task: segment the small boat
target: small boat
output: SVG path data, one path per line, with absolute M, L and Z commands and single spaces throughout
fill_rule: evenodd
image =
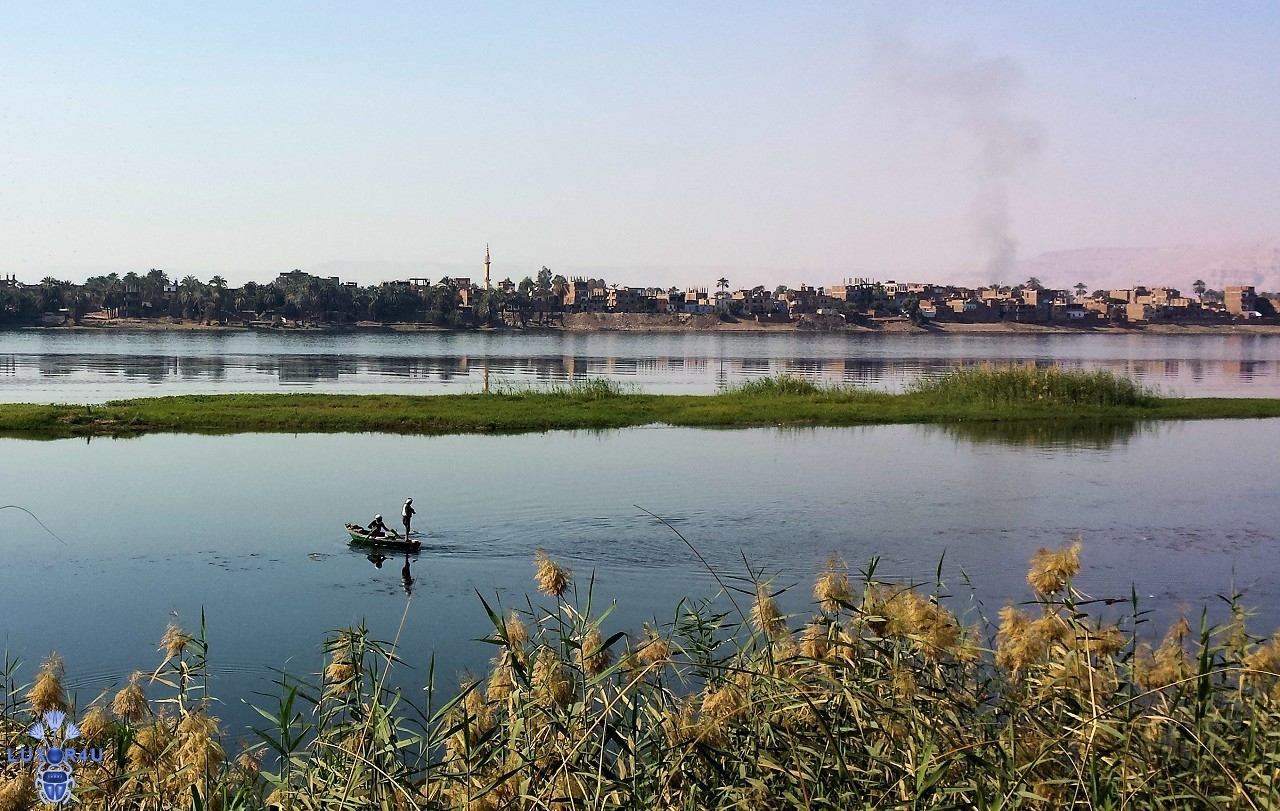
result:
M 415 538 L 395 535 L 370 536 L 367 529 L 359 525 L 347 523 L 345 526 L 350 536 L 352 545 L 393 549 L 414 552 L 420 551 L 421 541 Z

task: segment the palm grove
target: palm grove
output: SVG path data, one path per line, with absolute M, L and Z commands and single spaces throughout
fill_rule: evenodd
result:
M 541 300 L 550 301 L 567 282 L 544 267 L 536 279 L 527 278 L 517 286 L 509 282 L 489 291 L 445 276 L 437 284 L 394 282 L 365 287 L 301 273 L 284 274 L 268 284 L 249 282 L 240 288 L 231 288 L 222 276 L 214 276 L 206 282 L 189 275 L 177 281 L 160 269 L 90 277 L 81 285 L 48 277 L 35 285 L 0 284 L 0 324 L 17 325 L 38 323 L 44 314 L 64 314 L 77 325 L 88 314 L 101 312 L 108 317 L 171 318 L 213 324 L 264 318 L 317 323 L 369 321 L 425 323 L 448 327 L 480 326 L 527 318 Z

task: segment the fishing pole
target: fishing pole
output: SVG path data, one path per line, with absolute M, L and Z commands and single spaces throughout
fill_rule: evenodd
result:
M 0 510 L 13 508 L 22 511 L 31 517 L 42 528 L 58 541 L 65 546 L 68 544 L 42 522 L 36 515 L 26 508 L 19 505 L 1 505 Z

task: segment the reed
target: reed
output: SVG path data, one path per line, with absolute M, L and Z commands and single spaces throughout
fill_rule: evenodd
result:
M 626 388 L 620 383 L 603 378 L 592 378 L 588 379 L 575 380 L 567 384 L 552 387 L 545 392 L 554 397 L 584 400 L 604 400 L 621 397 L 627 393 Z M 526 392 L 535 395 L 543 392 L 535 391 Z
M 955 371 L 939 377 L 921 379 L 911 386 L 910 391 L 927 399 L 954 404 L 980 404 L 990 406 L 1010 406 L 1028 404 L 1051 406 L 1128 407 L 1151 407 L 1159 402 L 1154 392 L 1129 379 L 1102 372 L 1063 371 L 1057 367 L 1010 367 L 1006 368 L 980 368 Z
M 758 378 L 748 381 L 729 391 L 730 393 L 746 396 L 776 396 L 780 395 L 797 396 L 808 396 L 833 393 L 847 390 L 843 388 L 823 387 L 806 378 L 792 375 L 779 374 L 772 376 Z
M 324 646 L 330 665 L 305 679 L 282 675 L 276 707 L 258 709 L 266 722 L 245 751 L 227 753 L 203 685 L 204 637 L 172 627 L 161 644 L 162 664 L 150 677 L 136 673 L 108 713 L 104 698 L 80 707 L 86 743 L 104 748 L 103 762 L 75 766 L 80 807 L 90 809 L 256 809 L 899 808 L 1280 808 L 1280 632 L 1263 639 L 1251 633 L 1237 599 L 1226 624 L 1176 622 L 1154 646 L 1136 595 L 1120 616 L 1105 616 L 1075 585 L 1089 574 L 1078 542 L 1059 550 L 1039 550 L 1030 562 L 1028 601 L 1003 608 L 996 623 L 967 623 L 948 609 L 944 586 L 883 581 L 873 565 L 855 575 L 836 557 L 816 577 L 812 618 L 784 616 L 775 601 L 779 590 L 757 571 L 721 580 L 755 607 L 724 611 L 718 598 L 681 602 L 671 623 L 630 635 L 608 631 L 610 610 L 545 553 L 539 554 L 537 579 L 549 602 L 505 615 L 480 598 L 493 623 L 491 673 L 465 679 L 457 693 L 432 688 L 420 704 L 386 687 L 388 670 L 399 666 L 395 647 L 356 627 L 331 633 Z M 44 665 L 32 690 L 6 673 L 0 731 L 17 747 L 37 708 L 75 703 L 61 688 L 58 661 Z M 0 780 L 0 810 L 36 808 L 30 764 L 8 764 Z

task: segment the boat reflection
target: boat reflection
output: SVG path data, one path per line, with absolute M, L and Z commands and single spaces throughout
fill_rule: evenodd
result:
M 406 552 L 401 570 L 401 586 L 406 594 L 412 596 L 414 585 L 416 581 L 412 572 L 410 555 Z M 373 564 L 375 568 L 381 570 L 384 564 L 388 560 L 388 556 L 377 551 L 369 552 L 365 557 L 368 561 Z

